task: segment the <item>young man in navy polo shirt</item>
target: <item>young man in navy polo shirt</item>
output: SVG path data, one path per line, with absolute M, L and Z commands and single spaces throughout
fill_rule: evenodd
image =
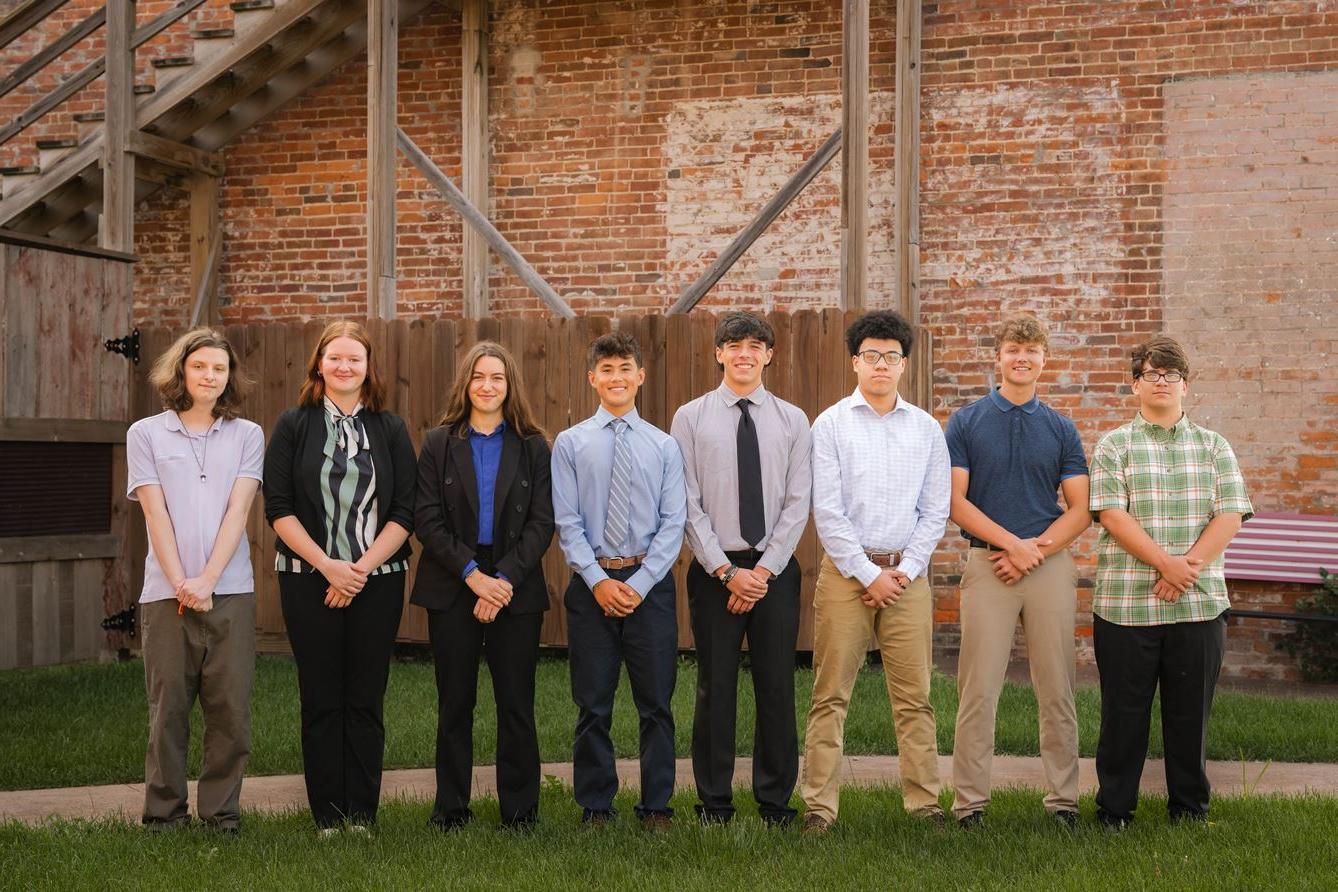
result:
M 1073 422 L 1036 398 L 1037 382 L 1047 360 L 1048 332 L 1033 316 L 1019 315 L 1006 320 L 997 335 L 998 386 L 987 395 L 954 414 L 948 423 L 947 440 L 952 466 L 951 517 L 972 547 L 962 576 L 960 609 L 959 700 L 953 763 L 954 815 L 964 828 L 981 824 L 989 801 L 996 709 L 1020 617 L 1025 631 L 1031 675 L 1039 707 L 1041 756 L 1048 788 L 1044 803 L 1049 814 L 1069 827 L 1077 823 L 1078 739 L 1074 698 L 1075 569 L 1067 547 L 1091 522 L 1088 509 L 1089 476 L 1081 442 Z M 1055 491 L 1062 491 L 1066 509 L 1059 506 Z

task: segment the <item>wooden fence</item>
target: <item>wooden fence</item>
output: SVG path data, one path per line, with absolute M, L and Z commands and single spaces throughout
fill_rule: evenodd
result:
M 391 409 L 404 417 L 417 445 L 442 411 L 457 361 L 478 339 L 498 340 L 517 356 L 524 379 L 522 385 L 551 437 L 593 413 L 599 403 L 586 378 L 585 355 L 591 339 L 615 328 L 635 334 L 642 347 L 647 377 L 637 401 L 641 415 L 667 431 L 676 408 L 718 385 L 721 377 L 712 352 L 716 316 L 700 312 L 678 316 L 584 317 L 573 319 L 404 320 L 369 322 L 375 358 L 389 385 Z M 777 350 L 764 382 L 770 391 L 804 409 L 811 421 L 823 409 L 850 392 L 855 383 L 842 333 L 853 315 L 833 310 L 772 313 L 768 318 L 777 331 Z M 259 380 L 243 412 L 270 432 L 279 413 L 295 403 L 306 361 L 324 322 L 224 325 L 245 369 Z M 257 587 L 257 623 L 261 649 L 287 649 L 274 570 L 274 538 L 257 503 L 248 527 Z M 561 598 L 571 574 L 554 539 L 544 564 L 552 607 L 546 615 L 541 639 L 546 646 L 566 646 L 566 619 Z M 143 357 L 132 391 L 132 414 L 138 418 L 161 410 L 146 380 L 147 369 L 180 331 L 151 328 L 143 331 Z M 797 553 L 804 571 L 799 649 L 812 648 L 812 596 L 820 552 L 810 523 Z M 930 382 L 928 331 L 921 330 L 902 384 L 902 394 L 916 405 L 927 406 Z M 674 572 L 678 581 L 679 641 L 684 649 L 692 646 L 684 577 L 691 554 L 685 546 Z M 426 613 L 418 607 L 408 607 L 399 632 L 403 641 L 427 641 Z M 139 585 L 145 547 L 142 519 L 135 527 L 134 585 Z
M 133 646 L 133 640 L 119 633 L 104 634 L 100 621 L 130 604 L 128 544 L 123 534 L 130 510 L 124 497 L 129 359 L 106 351 L 102 342 L 130 334 L 132 257 L 105 252 L 54 247 L 45 241 L 0 232 L 0 669 L 96 658 L 103 650 Z

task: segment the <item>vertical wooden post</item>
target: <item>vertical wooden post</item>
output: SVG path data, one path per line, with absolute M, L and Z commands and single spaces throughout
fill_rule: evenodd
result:
M 895 143 L 895 202 L 894 239 L 896 263 L 896 292 L 900 310 L 914 326 L 919 324 L 920 236 L 919 198 L 920 110 L 922 0 L 898 0 L 896 16 Z
M 128 150 L 129 135 L 134 123 L 134 51 L 131 44 L 135 23 L 135 0 L 108 0 L 106 28 L 105 99 L 105 131 L 103 169 L 103 203 L 98 242 L 104 248 L 128 253 L 133 250 L 134 175 L 134 157 Z
M 206 289 L 198 320 L 199 324 L 217 325 L 220 321 L 217 297 L 217 281 L 209 282 L 213 272 L 211 266 L 216 260 L 213 249 L 216 241 L 221 237 L 219 196 L 220 182 L 218 177 L 196 172 L 189 182 L 190 202 L 190 268 L 191 294 L 197 297 Z
M 841 307 L 846 310 L 862 310 L 866 305 L 867 275 L 869 68 L 869 0 L 843 0 L 842 106 L 843 120 Z
M 398 8 L 396 0 L 368 0 L 368 186 L 367 190 L 368 268 L 368 314 L 371 318 L 394 319 L 396 312 L 395 249 L 396 151 L 395 141 L 397 100 L 397 42 Z
M 488 214 L 488 169 L 489 143 L 488 110 L 488 0 L 462 0 L 462 191 L 472 205 Z M 471 227 L 465 227 L 463 234 L 463 315 L 469 319 L 486 318 L 489 313 L 488 267 L 489 259 L 488 247 L 482 236 Z

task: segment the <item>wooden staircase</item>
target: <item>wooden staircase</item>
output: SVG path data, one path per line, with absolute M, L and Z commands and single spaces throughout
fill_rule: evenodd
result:
M 366 0 L 238 0 L 229 4 L 233 27 L 200 27 L 189 30 L 191 53 L 156 57 L 150 61 L 153 84 L 136 84 L 133 123 L 127 144 L 135 158 L 135 198 L 137 203 L 164 186 L 179 186 L 194 172 L 223 173 L 218 150 L 366 49 L 368 16 Z M 107 135 L 103 112 L 74 113 L 77 138 L 47 136 L 35 141 L 37 162 L 0 168 L 0 227 L 71 243 L 85 243 L 97 237 L 103 194 L 102 171 Z M 23 130 L 103 73 L 106 61 L 98 61 L 68 78 L 0 130 L 0 144 L 23 137 Z M 94 13 L 13 72 L 0 72 L 0 96 L 41 69 L 42 58 L 96 31 L 106 17 L 105 8 Z M 0 47 L 59 7 L 64 0 L 28 0 L 0 23 Z M 176 5 L 135 31 L 133 46 L 141 45 L 204 4 L 205 0 L 179 0 Z M 434 0 L 399 0 L 399 22 L 408 23 Z M 445 5 L 458 9 L 458 0 Z

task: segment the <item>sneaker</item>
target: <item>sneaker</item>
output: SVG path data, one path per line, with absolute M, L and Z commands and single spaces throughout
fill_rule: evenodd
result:
M 369 825 L 358 823 L 351 823 L 347 826 L 347 830 L 351 835 L 367 836 L 371 836 L 371 829 Z
M 979 829 L 984 827 L 985 823 L 985 813 L 982 809 L 966 814 L 957 820 L 959 828 L 966 830 Z
M 1073 830 L 1077 828 L 1079 821 L 1079 816 L 1077 811 L 1073 810 L 1058 810 L 1050 814 L 1050 818 L 1066 830 Z
M 808 814 L 805 817 L 801 827 L 801 834 L 806 835 L 816 836 L 827 833 L 832 827 L 834 822 L 830 821 L 818 814 Z
M 340 828 L 336 826 L 330 826 L 328 827 L 322 827 L 317 829 L 317 838 L 321 840 L 327 840 L 339 836 Z

